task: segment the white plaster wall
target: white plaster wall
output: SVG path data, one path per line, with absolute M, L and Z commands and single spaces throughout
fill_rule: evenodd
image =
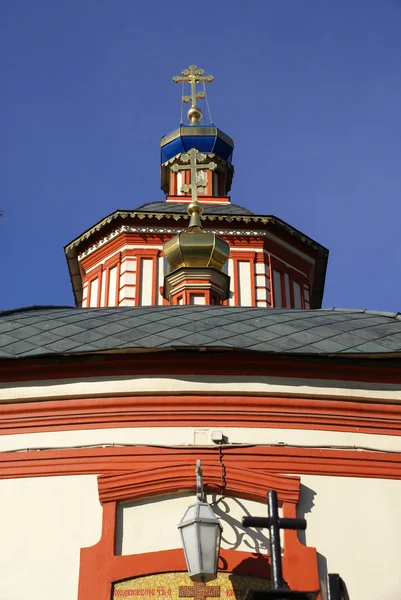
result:
M 116 306 L 117 283 L 117 265 L 109 270 L 109 283 L 107 306 Z
M 310 546 L 316 547 L 320 555 L 320 565 L 321 575 L 325 575 L 327 571 L 340 574 L 346 583 L 351 600 L 398 600 L 401 596 L 401 481 L 337 477 L 302 476 L 301 499 L 299 507 L 299 516 L 304 516 L 307 520 L 306 542 Z
M 228 267 L 228 275 L 230 278 L 230 293 L 228 301 L 229 306 L 234 306 L 235 304 L 234 289 L 234 262 L 230 257 L 227 263 Z
M 141 258 L 141 271 L 139 293 L 140 302 L 139 302 L 141 306 L 148 306 L 152 305 L 152 298 L 154 281 L 153 280 L 154 275 L 153 272 L 153 258 Z
M 196 502 L 196 498 L 194 494 L 167 496 L 119 505 L 116 538 L 116 553 L 124 555 L 180 548 L 182 545 L 177 525 L 181 520 L 188 506 Z M 266 505 L 251 501 L 235 498 L 227 497 L 212 508 L 221 522 L 223 530 L 221 547 L 238 550 L 254 552 L 267 552 L 268 539 L 264 532 L 242 528 L 241 521 L 243 516 L 266 516 Z M 207 496 L 208 501 L 213 502 L 220 498 L 219 494 Z
M 98 498 L 96 476 L 78 476 L 76 477 L 57 477 L 8 480 L 0 480 L 0 596 L 1 600 L 76 600 L 78 587 L 80 548 L 93 545 L 99 540 L 101 533 L 101 509 Z
M 101 293 L 100 306 L 105 308 L 106 304 L 106 281 L 107 277 L 106 276 L 106 272 L 103 270 L 101 273 Z
M 267 428 L 240 428 L 220 427 L 216 426 L 208 428 L 184 427 L 167 427 L 113 428 L 17 434 L 0 436 L 0 452 L 15 451 L 20 451 L 32 449 L 69 448 L 87 446 L 106 446 L 116 444 L 157 445 L 163 446 L 190 445 L 209 445 L 216 446 L 211 439 L 211 433 L 217 429 L 222 432 L 230 444 L 283 445 L 291 445 L 308 447 L 359 448 L 365 447 L 372 450 L 380 451 L 401 452 L 401 438 L 398 436 L 328 431 Z
M 297 397 L 337 398 L 381 402 L 401 402 L 401 384 L 393 384 L 344 381 L 261 376 L 257 378 L 246 376 L 177 375 L 173 374 L 167 376 L 140 376 L 94 377 L 71 379 L 8 383 L 1 384 L 0 393 L 0 402 L 23 401 L 36 398 L 43 399 L 70 397 L 94 396 L 99 397 L 114 394 L 121 395 L 151 393 L 165 393 L 184 394 L 188 393 L 229 394 L 239 394 L 282 395 Z
M 97 300 L 99 284 L 99 277 L 95 278 L 92 282 L 91 280 L 90 289 L 90 307 L 96 307 L 97 305 Z
M 120 287 L 129 286 L 135 286 L 136 284 L 136 273 L 134 272 L 128 272 L 126 271 L 121 275 L 120 280 Z
M 163 302 L 163 297 L 160 291 L 164 284 L 164 258 L 163 256 L 159 256 L 158 261 L 158 275 L 157 296 L 157 304 L 162 306 Z
M 238 290 L 239 292 L 238 305 L 243 306 L 252 306 L 252 300 L 251 289 L 255 286 L 254 279 L 251 273 L 251 265 L 250 261 L 245 261 L 239 260 L 237 264 L 238 268 L 238 274 L 237 272 L 238 282 Z
M 122 260 L 120 273 L 123 274 L 127 271 L 130 272 L 136 272 L 136 257 L 133 257 L 128 259 Z

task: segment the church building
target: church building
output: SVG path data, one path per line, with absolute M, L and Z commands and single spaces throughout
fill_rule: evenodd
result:
M 259 215 L 230 199 L 234 173 L 234 143 L 230 136 L 204 120 L 198 105 L 213 77 L 192 65 L 173 80 L 188 87 L 188 122 L 161 139 L 161 188 L 166 198 L 126 210 L 116 210 L 64 247 L 76 307 L 36 306 L 0 312 L 0 600 L 138 600 L 223 599 L 395 600 L 401 597 L 400 558 L 401 546 L 401 313 L 321 308 L 329 250 L 275 215 Z

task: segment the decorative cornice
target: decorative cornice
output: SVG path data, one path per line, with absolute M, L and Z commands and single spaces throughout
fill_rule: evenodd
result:
M 126 233 L 152 234 L 175 235 L 183 230 L 182 228 L 174 227 L 167 228 L 165 227 L 139 227 L 123 225 L 98 241 L 85 251 L 79 254 L 78 257 L 79 262 L 120 235 Z M 211 229 L 208 228 L 208 232 L 214 233 L 217 235 L 231 236 L 262 237 L 269 237 L 268 232 L 261 230 L 249 230 Z M 184 218 L 188 219 L 187 214 Z
M 316 250 L 322 250 L 327 256 L 328 250 L 310 238 L 302 234 L 298 231 L 279 219 L 273 216 L 243 215 L 208 215 L 203 214 L 201 218 L 205 221 L 215 222 L 214 221 L 234 223 L 236 222 L 249 224 L 254 223 L 259 223 L 265 225 L 270 223 L 284 230 L 291 235 L 296 237 L 300 241 L 308 245 Z M 117 219 L 137 218 L 141 220 L 148 219 L 155 219 L 160 220 L 164 219 L 177 221 L 182 220 L 188 220 L 189 216 L 184 213 L 171 213 L 128 211 L 117 211 L 104 219 L 65 247 L 66 255 L 73 249 L 112 222 Z M 238 235 L 238 231 L 229 230 L 231 235 Z

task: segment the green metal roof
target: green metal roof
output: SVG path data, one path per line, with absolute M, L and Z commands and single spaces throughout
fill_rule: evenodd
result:
M 14 358 L 99 352 L 157 350 L 196 348 L 256 351 L 278 353 L 332 355 L 353 354 L 360 355 L 381 355 L 401 353 L 401 313 L 388 313 L 365 310 L 326 309 L 312 311 L 262 308 L 213 306 L 182 306 L 95 308 L 51 307 L 33 307 L 0 312 L 0 358 Z

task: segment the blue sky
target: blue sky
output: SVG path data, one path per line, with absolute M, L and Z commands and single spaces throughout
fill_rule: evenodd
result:
M 324 305 L 401 311 L 401 0 L 221 0 L 215 3 L 119 0 L 2 0 L 0 7 L 0 44 L 2 93 L 0 99 L 0 203 L 5 215 L 0 221 L 0 309 L 35 304 L 74 304 L 62 247 L 114 209 L 133 209 L 142 203 L 161 200 L 159 168 L 159 139 L 179 125 L 181 88 L 172 83 L 172 77 L 193 62 L 215 76 L 208 95 L 214 122 L 236 141 L 234 161 L 236 172 L 231 193 L 232 201 L 261 214 L 275 214 L 330 249 Z

